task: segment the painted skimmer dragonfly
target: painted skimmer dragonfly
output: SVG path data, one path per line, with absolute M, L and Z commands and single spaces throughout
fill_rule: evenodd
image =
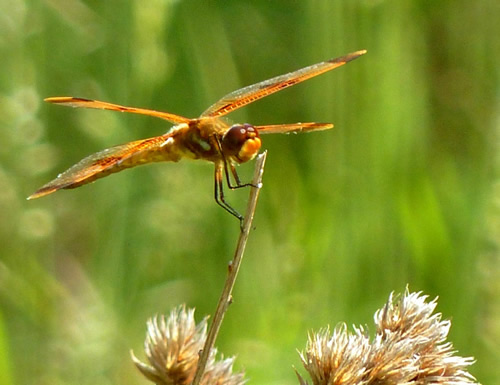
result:
M 52 193 L 58 190 L 75 188 L 124 169 L 153 162 L 168 161 L 176 162 L 184 158 L 205 160 L 215 164 L 215 199 L 218 204 L 241 221 L 244 217 L 226 202 L 223 189 L 223 173 L 230 190 L 251 185 L 241 183 L 234 166 L 248 161 L 255 157 L 261 146 L 260 134 L 277 133 L 310 132 L 332 128 L 334 124 L 317 122 L 268 125 L 235 124 L 231 125 L 223 117 L 229 113 L 269 95 L 341 66 L 365 54 L 365 49 L 344 56 L 325 61 L 245 87 L 230 93 L 211 106 L 197 118 L 192 119 L 170 113 L 147 109 L 123 106 L 106 102 L 73 97 L 51 97 L 44 100 L 48 102 L 73 107 L 80 107 L 109 110 L 147 115 L 163 119 L 175 124 L 166 134 L 145 139 L 130 142 L 109 148 L 86 157 L 29 196 L 28 199 L 35 199 Z M 230 173 L 237 184 L 232 185 Z

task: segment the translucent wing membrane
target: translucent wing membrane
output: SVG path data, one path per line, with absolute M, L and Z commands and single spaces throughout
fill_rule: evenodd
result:
M 151 162 L 166 160 L 174 160 L 165 155 L 169 151 L 165 147 L 165 143 L 174 143 L 168 141 L 168 135 L 164 135 L 146 139 L 135 141 L 109 148 L 89 156 L 85 158 L 64 172 L 58 175 L 57 178 L 43 186 L 30 196 L 27 199 L 35 199 L 49 194 L 61 189 L 66 189 L 75 188 L 124 169 Z
M 328 129 L 333 128 L 334 125 L 330 123 L 321 123 L 311 122 L 309 123 L 302 123 L 282 124 L 270 125 L 254 126 L 260 134 L 279 133 L 295 133 L 304 132 L 319 131 Z
M 353 60 L 366 53 L 364 49 L 344 56 L 319 63 L 303 68 L 293 72 L 275 77 L 237 90 L 225 96 L 205 111 L 201 116 L 217 117 L 225 115 L 235 110 L 262 98 L 289 87 L 326 72 L 343 65 Z
M 132 113 L 151 116 L 163 119 L 173 123 L 188 123 L 190 119 L 177 115 L 165 112 L 147 109 L 123 106 L 106 102 L 73 97 L 52 97 L 44 99 L 47 102 L 73 107 L 79 107 L 99 109 L 109 110 Z

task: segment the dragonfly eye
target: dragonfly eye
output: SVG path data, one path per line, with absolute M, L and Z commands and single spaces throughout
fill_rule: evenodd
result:
M 230 127 L 223 137 L 222 142 L 223 150 L 226 155 L 235 157 L 237 162 L 242 163 L 253 159 L 260 149 L 261 143 L 258 132 L 253 125 L 247 124 L 237 124 Z

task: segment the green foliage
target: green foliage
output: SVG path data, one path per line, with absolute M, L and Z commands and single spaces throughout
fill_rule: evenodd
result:
M 149 165 L 114 175 L 73 191 L 62 191 L 40 200 L 25 201 L 25 196 L 86 155 L 113 145 L 164 133 L 169 127 L 157 119 L 105 111 L 75 110 L 41 103 L 48 96 L 80 96 L 194 117 L 226 93 L 261 80 L 360 49 L 368 49 L 368 54 L 346 66 L 270 97 L 232 114 L 231 120 L 263 124 L 305 121 L 334 122 L 336 129 L 307 135 L 265 135 L 262 146 L 269 151 L 260 201 L 232 305 L 226 317 L 217 346 L 226 355 L 237 354 L 236 368 L 245 368 L 252 384 L 296 381 L 291 365 L 301 366 L 296 350 L 304 348 L 309 330 L 340 322 L 366 324 L 392 291 L 402 292 L 405 286 L 440 298 L 438 311 L 453 322 L 450 339 L 463 357 L 473 355 L 478 361 L 470 370 L 484 384 L 498 382 L 499 293 L 497 150 L 499 112 L 499 15 L 497 2 L 397 1 L 185 1 L 81 1 L 0 0 L 0 208 L 0 330 L 2 383 L 145 384 L 131 363 L 127 350 L 141 351 L 146 319 L 182 303 L 197 307 L 198 318 L 213 312 L 237 238 L 239 224 L 213 202 L 213 167 L 197 162 Z M 230 203 L 243 210 L 248 191 L 228 192 Z M 251 177 L 252 164 L 240 167 L 242 180 Z

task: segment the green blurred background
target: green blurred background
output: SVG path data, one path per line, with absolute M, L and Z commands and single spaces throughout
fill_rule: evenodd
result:
M 402 292 L 408 283 L 411 290 L 440 297 L 438 311 L 453 322 L 450 337 L 460 355 L 478 359 L 470 371 L 484 384 L 499 383 L 500 287 L 498 240 L 500 229 L 497 143 L 500 118 L 500 6 L 497 0 L 469 1 L 324 0 L 320 1 L 234 1 L 0 0 L 0 302 L 0 384 L 145 384 L 128 356 L 131 348 L 141 357 L 146 318 L 183 303 L 196 307 L 198 319 L 214 310 L 238 235 L 238 222 L 213 202 L 213 166 L 199 162 L 164 163 L 135 168 L 73 191 L 63 191 L 39 200 L 25 201 L 29 194 L 86 155 L 120 143 L 164 133 L 169 126 L 159 119 L 102 111 L 65 108 L 42 103 L 43 97 L 71 95 L 163 110 L 194 118 L 224 94 L 243 86 L 363 48 L 369 53 L 344 67 L 267 98 L 229 116 L 235 121 L 265 124 L 305 121 L 334 122 L 336 129 L 313 134 L 264 136 L 263 147 L 269 151 L 260 202 L 230 310 L 216 346 L 226 355 L 237 355 L 236 368 L 245 369 L 252 384 L 297 384 L 291 365 L 301 368 L 296 350 L 304 347 L 308 331 L 341 322 L 371 325 L 374 311 L 382 305 L 391 291 Z M 248 191 L 228 193 L 229 202 L 243 211 Z M 250 179 L 253 163 L 240 167 L 242 179 Z

